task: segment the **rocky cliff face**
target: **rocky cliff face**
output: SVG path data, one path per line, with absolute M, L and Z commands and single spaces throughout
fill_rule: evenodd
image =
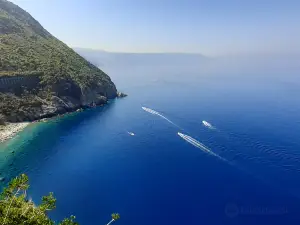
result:
M 0 116 L 3 121 L 12 122 L 31 121 L 43 118 L 51 117 L 60 114 L 73 111 L 80 108 L 85 108 L 97 105 L 102 105 L 107 103 L 108 99 L 113 98 L 117 96 L 117 91 L 115 88 L 107 87 L 95 84 L 90 87 L 81 88 L 72 80 L 58 82 L 57 84 L 45 87 L 37 76 L 27 76 L 0 77 Z
M 26 12 L 11 2 L 4 0 L 0 0 L 0 116 L 1 120 L 13 122 L 38 119 L 75 110 L 79 108 L 105 104 L 108 99 L 117 97 L 118 94 L 115 86 L 108 75 L 87 61 L 66 45 L 54 37 L 47 31 L 33 18 Z

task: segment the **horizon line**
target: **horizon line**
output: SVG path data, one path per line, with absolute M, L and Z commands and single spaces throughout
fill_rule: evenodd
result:
M 133 52 L 121 51 L 109 51 L 102 49 L 87 48 L 85 47 L 69 46 L 73 49 L 81 49 L 94 51 L 98 51 L 110 53 L 119 53 L 136 54 L 191 54 L 198 55 L 207 56 L 202 53 L 194 52 L 171 52 L 173 51 L 167 52 L 162 52 L 156 51 L 158 52 L 137 52 L 131 51 Z
M 251 52 L 247 53 L 247 52 L 220 54 L 206 54 L 194 52 L 133 52 L 113 51 L 109 51 L 102 49 L 98 49 L 82 47 L 70 46 L 73 50 L 76 49 L 88 50 L 91 51 L 108 53 L 123 54 L 171 54 L 190 55 L 196 55 L 208 58 L 230 57 L 247 56 L 295 56 L 299 56 L 300 58 L 300 53 L 292 52 Z

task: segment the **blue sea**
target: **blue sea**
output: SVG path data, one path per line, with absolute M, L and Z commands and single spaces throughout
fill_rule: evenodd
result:
M 164 67 L 140 67 L 136 65 L 122 68 L 105 68 L 120 90 L 128 94 L 126 98 L 112 100 L 106 106 L 75 113 L 52 119 L 44 123 L 36 123 L 29 126 L 16 137 L 0 145 L 0 173 L 8 179 L 21 173 L 27 173 L 30 179 L 30 196 L 37 204 L 43 195 L 53 191 L 57 199 L 57 207 L 49 216 L 58 221 L 69 215 L 75 215 L 79 223 L 85 225 L 106 224 L 110 219 L 111 213 L 118 212 L 122 218 L 115 225 L 154 225 L 251 224 L 260 225 L 273 224 L 295 224 L 300 221 L 300 145 L 299 141 L 300 127 L 300 84 L 297 74 L 275 73 L 261 69 L 245 72 L 238 70 L 211 73 L 199 72 L 195 69 Z M 178 136 L 178 132 L 188 135 L 204 145 L 218 157 L 204 151 Z M 143 106 L 156 111 L 168 119 L 143 111 Z M 216 128 L 210 129 L 202 124 L 203 119 Z M 133 132 L 134 136 L 127 134 Z

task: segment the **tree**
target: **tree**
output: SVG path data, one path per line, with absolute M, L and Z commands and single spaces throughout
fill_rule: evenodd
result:
M 7 218 L 11 208 L 13 202 L 18 194 L 21 190 L 24 191 L 24 195 L 26 198 L 26 190 L 27 190 L 29 186 L 28 181 L 28 177 L 24 174 L 23 174 L 18 177 L 14 178 L 10 183 L 7 189 L 4 190 L 4 194 L 5 194 L 8 201 L 9 197 L 11 198 L 9 202 L 10 202 L 5 214 L 4 217 L 2 224 L 3 225 L 6 223 L 6 218 Z
M 112 216 L 112 218 L 110 222 L 106 224 L 109 225 L 115 221 L 119 219 L 120 219 L 120 215 L 118 213 L 114 213 L 110 216 Z
M 48 196 L 43 196 L 42 199 L 42 204 L 40 206 L 41 210 L 44 211 L 52 210 L 56 208 L 56 199 L 54 197 L 52 192 L 50 192 Z
M 27 199 L 27 190 L 29 186 L 29 179 L 25 174 L 21 174 L 21 175 L 13 179 L 3 191 L 0 195 L 0 225 L 53 225 L 57 224 L 48 217 L 47 212 L 52 210 L 56 208 L 56 200 L 52 192 L 48 193 L 50 194 L 42 197 L 42 203 L 39 205 L 35 205 L 31 199 Z M 75 215 L 65 219 L 57 225 L 80 225 L 75 220 Z M 112 220 L 106 225 L 109 225 L 120 218 L 120 216 L 117 212 L 112 214 Z
M 76 222 L 75 221 L 75 216 L 71 216 L 70 218 L 67 218 L 63 220 L 60 224 L 61 225 L 80 225 Z
M 0 196 L 0 225 L 18 225 L 22 224 L 31 225 L 54 225 L 55 223 L 48 217 L 46 213 L 56 207 L 56 200 L 52 192 L 48 194 L 50 195 L 42 197 L 42 202 L 39 206 L 34 204 L 31 199 L 27 200 L 27 194 L 26 192 L 29 186 L 29 182 L 28 178 L 25 174 L 21 174 L 21 175 L 13 179 L 9 184 L 3 191 Z M 59 224 L 66 225 L 75 225 L 79 224 L 75 222 L 75 217 L 70 217 L 69 219 L 65 219 Z

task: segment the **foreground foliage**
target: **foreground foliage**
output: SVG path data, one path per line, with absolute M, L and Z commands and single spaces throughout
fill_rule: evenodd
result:
M 118 213 L 114 213 L 110 216 L 112 216 L 112 219 L 109 221 L 110 222 L 105 225 L 109 225 L 119 219 L 120 219 L 120 215 Z
M 52 210 L 56 208 L 56 199 L 50 191 L 49 195 L 42 197 L 42 203 L 39 205 L 35 205 L 32 200 L 27 198 L 27 191 L 29 187 L 29 182 L 28 178 L 25 174 L 21 174 L 21 175 L 13 179 L 3 191 L 0 195 L 0 225 L 22 225 L 20 224 L 29 225 L 53 225 L 57 224 L 48 217 L 47 212 Z M 70 218 L 66 218 L 61 222 L 57 225 L 79 225 L 75 220 L 75 216 L 71 216 Z M 120 215 L 117 213 L 112 213 L 112 218 L 108 225 L 114 222 L 120 218 Z
M 42 203 L 39 205 L 35 205 L 32 201 L 27 199 L 27 195 L 26 193 L 29 186 L 28 178 L 24 173 L 18 177 L 14 178 L 9 184 L 7 188 L 5 188 L 1 194 L 0 201 L 0 225 L 18 225 L 22 224 L 35 225 L 54 225 L 55 223 L 47 216 L 47 212 L 54 209 L 56 206 L 56 200 L 53 195 L 53 193 L 49 193 L 49 195 L 42 197 Z M 79 224 L 75 221 L 75 216 L 71 216 L 71 217 L 63 220 L 59 225 L 75 225 Z

